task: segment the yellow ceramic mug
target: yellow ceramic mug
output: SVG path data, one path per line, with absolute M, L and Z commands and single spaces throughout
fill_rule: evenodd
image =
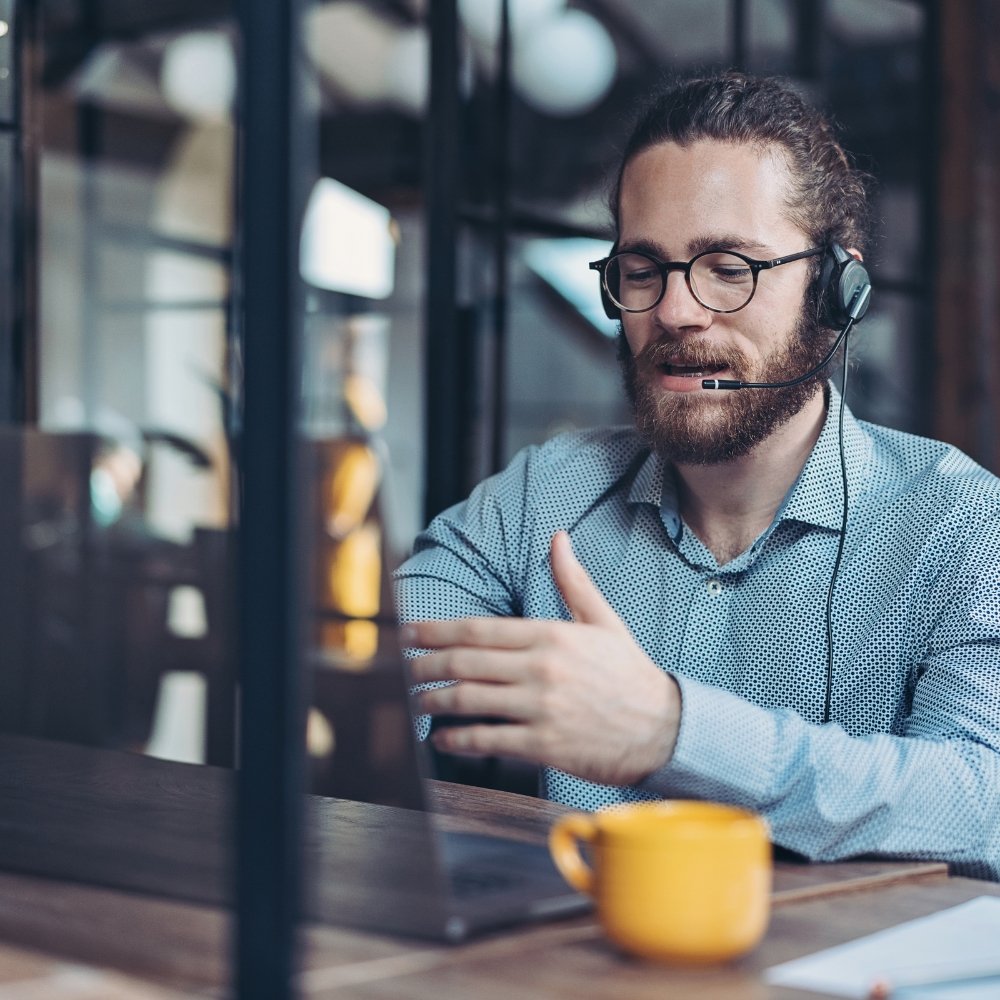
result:
M 557 820 L 548 838 L 554 860 L 569 884 L 595 898 L 599 918 L 609 938 L 623 949 L 643 957 L 693 963 L 707 963 L 733 958 L 752 949 L 761 940 L 768 923 L 771 880 L 771 852 L 766 821 L 750 812 L 720 804 L 692 801 L 666 801 L 611 808 L 593 814 L 571 813 Z M 588 864 L 581 853 L 581 844 L 586 845 L 593 864 Z

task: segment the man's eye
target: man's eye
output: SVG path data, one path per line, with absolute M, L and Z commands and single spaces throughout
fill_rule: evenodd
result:
M 631 270 L 624 273 L 623 280 L 630 284 L 645 284 L 657 279 L 658 273 L 655 269 L 647 268 L 649 269 Z
M 736 283 L 752 281 L 752 272 L 750 268 L 744 265 L 719 265 L 712 268 L 712 276 L 717 279 L 729 283 Z
M 736 255 L 724 252 L 716 252 L 703 255 L 698 258 L 693 268 L 693 277 L 696 283 L 701 277 L 721 284 L 736 285 L 751 284 L 753 280 L 753 271 L 746 261 Z

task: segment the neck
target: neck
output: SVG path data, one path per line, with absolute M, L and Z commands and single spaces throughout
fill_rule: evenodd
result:
M 691 465 L 675 465 L 680 513 L 687 525 L 711 551 L 721 566 L 744 551 L 768 527 L 784 498 L 804 466 L 820 434 L 825 418 L 825 393 L 817 392 L 798 413 L 746 456 L 721 464 L 707 466 Z M 739 391 L 767 391 L 748 389 Z

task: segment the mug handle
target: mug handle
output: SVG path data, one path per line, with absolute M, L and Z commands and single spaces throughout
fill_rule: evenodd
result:
M 580 843 L 593 844 L 598 827 L 592 817 L 582 813 L 569 813 L 556 821 L 549 833 L 549 847 L 554 863 L 567 882 L 574 888 L 591 896 L 594 890 L 594 871 L 585 861 L 580 850 Z

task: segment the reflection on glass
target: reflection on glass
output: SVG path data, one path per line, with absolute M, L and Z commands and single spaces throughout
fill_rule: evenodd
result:
M 391 215 L 385 207 L 331 178 L 320 178 L 313 187 L 305 213 L 300 244 L 300 270 L 304 280 L 319 288 L 372 299 L 386 299 L 393 291 L 396 235 Z
M 522 252 L 529 267 L 601 333 L 609 337 L 617 336 L 618 323 L 606 316 L 601 301 L 598 282 L 594 273 L 588 269 L 590 261 L 607 256 L 610 241 L 578 237 L 555 239 L 536 238 L 525 241 Z
M 401 655 L 397 639 L 388 577 L 390 566 L 380 508 L 380 488 L 385 478 L 375 439 L 354 436 L 316 440 L 308 446 L 313 470 L 313 550 L 315 593 L 310 605 L 315 627 L 309 630 L 310 662 L 313 668 L 313 706 L 309 715 L 307 738 L 312 766 L 312 790 L 347 798 L 419 808 L 420 804 Z
M 324 443 L 320 454 L 322 510 L 325 534 L 320 553 L 320 607 L 325 614 L 338 616 L 338 620 L 323 622 L 319 642 L 320 648 L 336 656 L 346 665 L 364 666 L 377 651 L 377 630 L 371 620 L 380 612 L 381 558 L 381 531 L 372 507 L 380 477 L 378 460 L 371 448 L 362 441 L 333 441 Z

